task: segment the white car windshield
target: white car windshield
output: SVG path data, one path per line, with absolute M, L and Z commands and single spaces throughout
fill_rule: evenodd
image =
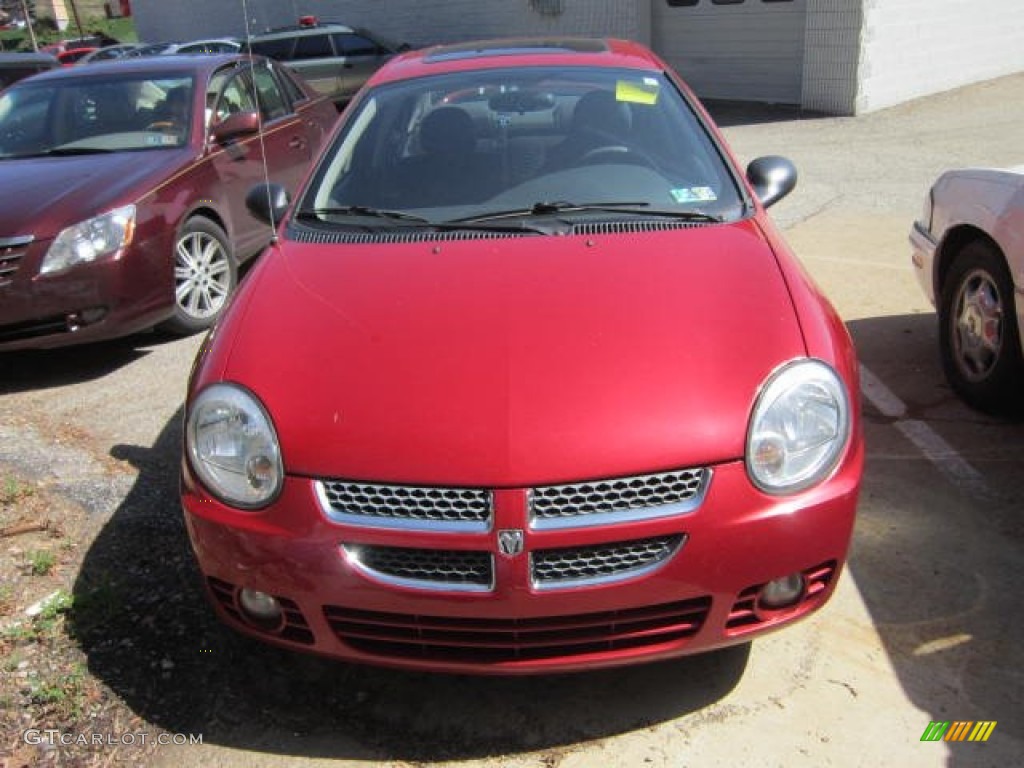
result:
M 417 79 L 373 88 L 354 103 L 344 129 L 327 150 L 297 211 L 306 222 L 345 225 L 358 217 L 376 216 L 378 225 L 511 219 L 518 216 L 607 214 L 616 208 L 624 215 L 645 212 L 664 215 L 693 215 L 719 220 L 742 216 L 745 210 L 736 181 L 705 126 L 671 81 L 658 73 L 588 67 L 525 67 L 474 71 Z

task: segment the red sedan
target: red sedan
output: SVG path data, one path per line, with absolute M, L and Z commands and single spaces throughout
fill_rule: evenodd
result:
M 376 74 L 349 107 L 295 202 L 276 184 L 260 186 L 248 197 L 251 211 L 281 227 L 197 359 L 187 397 L 182 496 L 187 525 L 209 595 L 224 621 L 266 641 L 361 663 L 464 673 L 515 674 L 595 668 L 672 657 L 747 641 L 818 610 L 832 594 L 847 557 L 863 465 L 856 356 L 844 325 L 785 245 L 763 210 L 793 188 L 796 172 L 784 158 L 762 157 L 740 173 L 710 119 L 681 80 L 644 47 L 619 40 L 503 40 L 433 48 L 402 55 Z
M 222 310 L 236 284 L 239 265 L 259 252 L 269 241 L 273 230 L 245 210 L 245 191 L 266 176 L 294 191 L 338 116 L 332 106 L 275 63 L 238 55 L 194 56 L 110 62 L 57 70 L 18 83 L 0 94 L 0 184 L 5 200 L 0 209 L 0 349 L 56 347 L 122 336 L 158 325 L 181 334 L 207 328 Z

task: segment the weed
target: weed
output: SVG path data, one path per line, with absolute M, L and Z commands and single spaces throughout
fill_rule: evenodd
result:
M 38 576 L 48 575 L 52 570 L 56 562 L 56 556 L 51 552 L 47 550 L 34 550 L 28 553 L 29 562 L 32 574 Z
M 0 504 L 5 505 L 12 504 L 22 498 L 33 495 L 34 491 L 33 487 L 24 483 L 14 476 L 5 476 L 0 491 Z

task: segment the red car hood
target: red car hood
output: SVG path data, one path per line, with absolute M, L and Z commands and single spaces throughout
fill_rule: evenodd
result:
M 160 179 L 170 177 L 175 169 L 188 161 L 183 151 L 155 150 L 144 152 L 121 152 L 65 157 L 10 159 L 0 161 L 0 189 L 4 190 L 4 201 L 0 208 L 0 233 L 11 236 L 33 234 L 39 239 L 53 238 L 63 228 L 103 212 L 110 207 L 135 201 Z
M 749 414 L 760 384 L 779 363 L 806 353 L 800 329 L 774 255 L 753 222 L 665 232 L 585 237 L 532 237 L 344 246 L 285 243 L 286 252 L 271 252 L 243 291 L 230 321 L 221 331 L 236 338 L 222 377 L 249 386 L 268 408 L 278 432 L 288 473 L 399 482 L 513 487 L 708 464 L 742 457 Z

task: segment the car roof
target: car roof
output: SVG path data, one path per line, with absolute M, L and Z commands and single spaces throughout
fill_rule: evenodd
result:
M 272 28 L 262 33 L 252 35 L 250 39 L 259 41 L 315 35 L 330 32 L 354 33 L 359 31 L 354 27 L 334 22 L 319 22 L 315 24 L 292 25 Z
M 92 63 L 87 67 L 66 68 L 50 70 L 32 79 L 35 83 L 72 77 L 79 78 L 102 78 L 106 76 L 132 74 L 158 74 L 168 72 L 193 72 L 199 74 L 209 74 L 225 64 L 233 62 L 251 61 L 263 58 L 246 54 L 227 53 L 223 54 L 210 54 L 190 53 L 150 57 L 124 58 Z
M 43 52 L 0 52 L 0 63 L 11 64 L 40 63 L 46 64 L 58 62 L 57 58 L 51 54 Z
M 539 38 L 500 38 L 441 45 L 407 52 L 385 64 L 371 79 L 372 84 L 459 71 L 530 66 L 583 66 L 621 68 L 654 71 L 665 71 L 664 63 L 648 49 L 634 42 L 611 38 L 557 37 Z

